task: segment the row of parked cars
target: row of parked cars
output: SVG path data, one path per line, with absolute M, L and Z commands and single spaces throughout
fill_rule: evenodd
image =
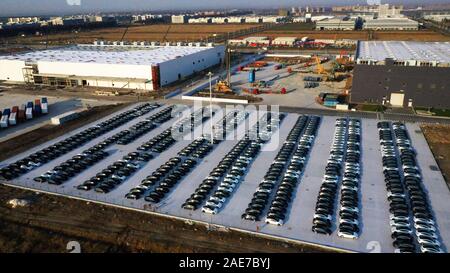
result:
M 423 187 L 423 184 L 421 172 L 416 160 L 416 154 L 414 148 L 413 148 L 406 128 L 404 124 L 396 121 L 393 125 L 396 145 L 400 155 L 401 166 L 403 173 L 403 183 L 406 188 L 406 193 L 409 198 L 410 209 L 412 213 L 412 220 L 418 245 L 422 253 L 442 253 L 443 251 L 439 240 L 437 228 L 430 203 L 426 192 Z M 408 223 L 412 224 L 409 220 Z
M 207 155 L 213 150 L 214 146 L 203 136 L 191 142 L 188 146 L 187 146 L 177 153 L 180 156 L 198 158 L 203 158 Z
M 314 116 L 309 118 L 307 125 L 297 145 L 297 147 L 289 161 L 287 168 L 283 175 L 281 182 L 278 186 L 274 198 L 271 203 L 269 210 L 265 219 L 265 223 L 281 226 L 285 222 L 288 209 L 293 197 L 294 192 L 297 186 L 306 164 L 320 121 L 320 117 Z
M 322 183 L 317 200 L 313 220 L 312 231 L 321 234 L 332 234 L 332 222 L 335 209 L 335 202 L 338 191 L 338 184 L 341 178 L 344 159 L 346 148 L 346 139 L 348 122 L 347 118 L 338 118 L 335 123 L 335 128 L 333 140 Z
M 153 158 L 153 155 L 143 152 L 131 152 L 123 157 L 121 160 L 116 161 L 98 173 L 93 177 L 85 181 L 81 184 L 77 186 L 77 189 L 87 191 L 94 189 L 95 192 L 102 193 L 107 193 L 111 191 L 139 169 L 147 162 Z
M 245 120 L 246 120 L 249 115 L 249 112 L 245 111 L 233 110 L 224 115 L 226 116 L 214 126 L 213 137 L 213 143 L 218 145 L 221 141 L 225 140 L 227 135 L 235 129 Z
M 58 157 L 71 151 L 87 142 L 100 136 L 137 117 L 145 114 L 159 106 L 158 104 L 153 104 L 145 103 L 147 104 L 142 104 L 134 108 L 123 112 L 113 117 L 94 126 L 88 128 L 74 135 L 56 143 L 39 151 L 33 153 L 24 158 L 12 163 L 6 167 L 0 169 L 0 176 L 7 180 L 19 177 L 35 168 L 44 164 Z
M 259 221 L 268 203 L 271 196 L 271 192 L 278 183 L 286 167 L 291 156 L 294 151 L 302 133 L 307 124 L 308 120 L 308 116 L 300 116 L 289 133 L 286 140 L 283 144 L 258 187 L 253 195 L 253 197 L 247 208 L 240 218 L 253 221 Z
M 158 168 L 149 176 L 142 181 L 140 185 L 130 190 L 130 191 L 125 197 L 129 199 L 138 199 L 145 194 L 145 201 L 155 203 L 159 203 L 183 177 L 187 175 L 198 163 L 192 159 L 183 159 L 179 157 L 175 157 L 168 160 Z
M 212 172 L 202 182 L 191 195 L 182 205 L 181 207 L 185 209 L 191 210 L 195 210 L 199 208 L 205 201 L 212 191 L 217 185 L 219 181 L 219 177 L 226 171 L 231 167 L 230 161 L 222 159 L 222 160 Z M 222 130 L 218 139 L 213 138 L 213 143 L 218 143 L 224 139 L 227 133 L 231 132 L 236 127 L 245 120 L 246 114 L 243 112 L 235 111 L 231 111 L 222 119 L 215 125 L 218 127 L 227 128 L 229 129 Z M 237 143 L 233 148 L 232 151 L 235 151 L 241 149 L 245 149 L 249 142 L 249 139 L 244 139 Z M 229 192 L 225 191 L 218 193 L 217 197 L 224 198 L 231 196 Z M 241 164 L 245 164 L 243 159 Z M 244 117 L 243 119 L 240 117 Z
M 76 155 L 50 170 L 39 176 L 33 179 L 35 182 L 44 183 L 46 182 L 50 184 L 59 185 L 65 182 L 103 159 L 109 155 L 108 153 L 102 150 L 97 151 L 86 151 L 80 154 Z
M 117 141 L 117 144 L 122 145 L 126 145 L 134 141 L 138 138 L 156 128 L 156 126 L 153 122 L 145 120 L 141 121 L 134 125 L 129 128 L 129 129 L 125 130 L 126 134 Z
M 204 107 L 201 107 L 203 108 L 197 110 L 188 117 L 186 117 L 176 122 L 172 125 L 172 131 L 173 137 L 178 139 L 184 137 L 185 135 L 193 133 L 194 129 L 194 128 L 210 119 L 209 113 L 207 113 L 208 109 Z
M 410 219 L 410 210 L 405 190 L 404 182 L 400 172 L 396 145 L 395 144 L 395 140 L 391 126 L 391 123 L 386 121 L 377 123 L 381 148 L 383 171 L 387 192 L 387 199 L 389 204 L 391 235 L 394 240 L 393 245 L 398 252 L 407 253 L 416 252 L 416 245 L 412 230 Z
M 348 123 L 346 145 L 344 168 L 344 173 L 342 181 L 339 215 L 339 225 L 338 236 L 343 238 L 356 239 L 359 237 L 360 230 L 359 219 L 359 188 L 361 172 L 360 158 L 361 152 L 360 144 L 361 140 L 361 122 L 357 119 L 349 119 Z
M 278 130 L 279 122 L 268 123 L 271 119 L 272 113 L 265 113 L 260 119 L 247 133 L 244 138 L 242 143 L 224 157 L 219 166 L 210 173 L 209 179 L 215 180 L 215 183 L 210 184 L 214 188 L 217 184 L 218 186 L 202 208 L 203 213 L 217 214 L 241 182 L 246 173 L 250 165 L 258 154 L 262 146 L 269 138 L 269 134 L 271 135 L 274 131 Z M 261 128 L 260 123 L 267 127 Z
M 125 196 L 125 198 L 137 200 L 145 196 L 145 200 L 150 202 L 157 203 L 170 191 L 172 187 L 176 185 L 197 163 L 196 159 L 188 158 L 183 160 L 181 157 L 174 157 L 159 167 L 150 175 L 143 179 L 139 185 L 131 189 Z M 202 118 L 204 110 L 203 108 L 189 115 L 191 116 L 183 119 L 173 125 L 173 126 L 151 140 L 143 144 L 138 150 L 150 150 L 160 152 L 166 149 L 170 145 L 176 141 L 172 136 L 173 130 L 177 130 L 177 133 L 183 133 L 179 128 L 184 128 L 189 127 L 193 130 L 199 123 L 203 123 L 210 117 Z M 205 156 L 213 147 L 207 143 L 203 136 L 192 142 L 178 153 L 179 156 L 189 157 L 195 153 L 200 147 L 204 147 L 200 153 Z
M 177 140 L 172 136 L 174 128 L 184 128 L 179 124 L 191 124 L 191 119 L 202 112 L 198 113 L 196 112 L 190 115 L 192 116 L 184 118 L 175 125 L 165 130 L 161 133 L 141 145 L 137 150 L 144 151 L 151 151 L 155 153 L 160 153 L 166 150 L 174 144 Z M 170 116 L 171 112 L 170 111 L 166 113 Z M 171 106 L 170 109 L 174 109 Z M 194 124 L 191 125 L 194 126 Z

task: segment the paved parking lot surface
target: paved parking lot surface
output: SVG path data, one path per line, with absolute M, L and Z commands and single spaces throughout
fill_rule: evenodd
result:
M 216 216 L 202 213 L 200 208 L 195 211 L 182 209 L 181 204 L 188 198 L 207 175 L 232 148 L 243 135 L 239 135 L 237 139 L 224 141 L 217 145 L 189 174 L 179 181 L 159 204 L 151 206 L 145 200 L 128 200 L 123 197 L 130 189 L 138 185 L 144 179 L 193 140 L 180 140 L 145 165 L 107 195 L 92 191 L 86 192 L 74 188 L 113 162 L 121 158 L 172 125 L 173 120 L 168 121 L 126 146 L 114 144 L 105 149 L 111 155 L 60 186 L 36 183 L 32 179 L 39 175 L 112 135 L 131 126 L 166 107 L 166 105 L 131 121 L 40 167 L 16 179 L 6 182 L 13 185 L 126 207 L 211 223 L 262 234 L 354 251 L 363 252 L 377 251 L 386 252 L 394 252 L 390 235 L 387 199 L 382 170 L 380 147 L 378 139 L 377 120 L 363 119 L 361 128 L 362 138 L 362 174 L 360 190 L 361 228 L 360 237 L 356 240 L 338 238 L 335 226 L 331 235 L 316 234 L 311 231 L 314 209 L 329 153 L 334 130 L 335 117 L 323 116 L 302 177 L 294 193 L 284 226 L 268 225 L 262 222 L 243 221 L 241 217 L 268 168 L 299 116 L 298 114 L 288 114 L 281 124 L 279 130 L 252 162 L 248 171 L 237 188 Z M 447 204 L 450 199 L 450 193 L 440 172 L 432 170 L 431 166 L 437 165 L 422 133 L 417 124 L 406 124 L 413 144 L 418 153 L 418 162 L 423 174 L 425 187 L 428 192 L 444 246 L 450 245 L 450 208 Z M 83 130 L 87 126 L 1 163 L 0 167 L 24 157 L 26 155 Z M 215 124 L 221 118 L 216 116 L 212 120 L 206 121 L 202 126 L 208 129 L 211 121 Z M 247 129 L 256 119 L 248 118 Z M 246 126 L 243 122 L 237 129 L 239 131 Z M 264 149 L 267 145 L 275 149 Z M 336 214 L 340 210 L 336 207 Z

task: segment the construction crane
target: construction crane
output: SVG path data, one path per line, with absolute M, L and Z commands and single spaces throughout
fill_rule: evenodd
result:
M 317 66 L 316 73 L 319 74 L 327 74 L 327 73 L 324 68 L 322 64 L 321 63 L 321 59 L 317 56 L 314 57 L 314 58 L 316 62 Z

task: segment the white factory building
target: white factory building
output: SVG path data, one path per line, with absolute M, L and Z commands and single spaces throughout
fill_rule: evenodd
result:
M 204 46 L 199 44 L 187 46 L 158 46 L 136 45 L 84 45 L 30 52 L 4 56 L 0 56 L 0 81 L 58 86 L 82 86 L 116 88 L 136 89 L 141 90 L 156 90 L 178 80 L 184 79 L 195 73 L 221 63 L 224 58 L 225 46 L 219 46 L 213 47 L 212 45 Z

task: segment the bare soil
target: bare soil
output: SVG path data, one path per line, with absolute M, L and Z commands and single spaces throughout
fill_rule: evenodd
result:
M 210 230 L 205 226 L 148 214 L 96 204 L 68 198 L 44 194 L 37 194 L 33 192 L 6 186 L 0 185 L 0 252 L 67 252 L 66 248 L 68 241 L 79 241 L 82 252 L 144 252 L 175 253 L 184 252 L 188 253 L 201 252 L 242 252 L 246 253 L 265 252 L 289 252 L 293 253 L 308 252 L 326 252 L 327 250 L 317 247 L 295 244 L 253 236 L 239 232 Z M 22 198 L 30 201 L 30 206 L 12 209 L 5 203 L 12 198 Z
M 180 24 L 158 24 L 156 25 L 134 26 L 130 26 L 125 34 L 126 27 L 105 28 L 87 31 L 82 31 L 78 33 L 61 33 L 48 36 L 48 40 L 49 44 L 60 44 L 69 41 L 79 43 L 90 43 L 96 40 L 105 40 L 116 41 L 121 40 L 125 32 L 124 41 L 141 41 L 145 40 L 150 41 L 196 41 L 206 39 L 214 34 L 220 34 L 250 28 L 257 27 L 259 24 L 226 24 L 222 25 Z M 19 43 L 31 43 L 45 42 L 47 37 L 43 36 L 15 38 L 11 39 Z
M 285 37 L 296 37 L 301 38 L 306 36 L 315 39 L 346 39 L 365 40 L 369 40 L 369 35 L 368 31 L 326 31 L 310 30 L 286 31 L 268 30 L 263 32 L 250 35 L 253 36 L 265 36 L 273 38 L 282 36 Z M 374 31 L 372 40 L 379 40 L 410 41 L 434 41 L 439 42 L 450 41 L 450 36 L 446 36 L 440 33 L 429 30 L 421 30 L 417 31 Z
M 426 125 L 422 125 L 421 128 L 427 141 L 436 160 L 446 181 L 448 186 L 450 187 L 450 137 L 449 139 L 450 131 L 450 125 L 444 125 L 428 124 Z

